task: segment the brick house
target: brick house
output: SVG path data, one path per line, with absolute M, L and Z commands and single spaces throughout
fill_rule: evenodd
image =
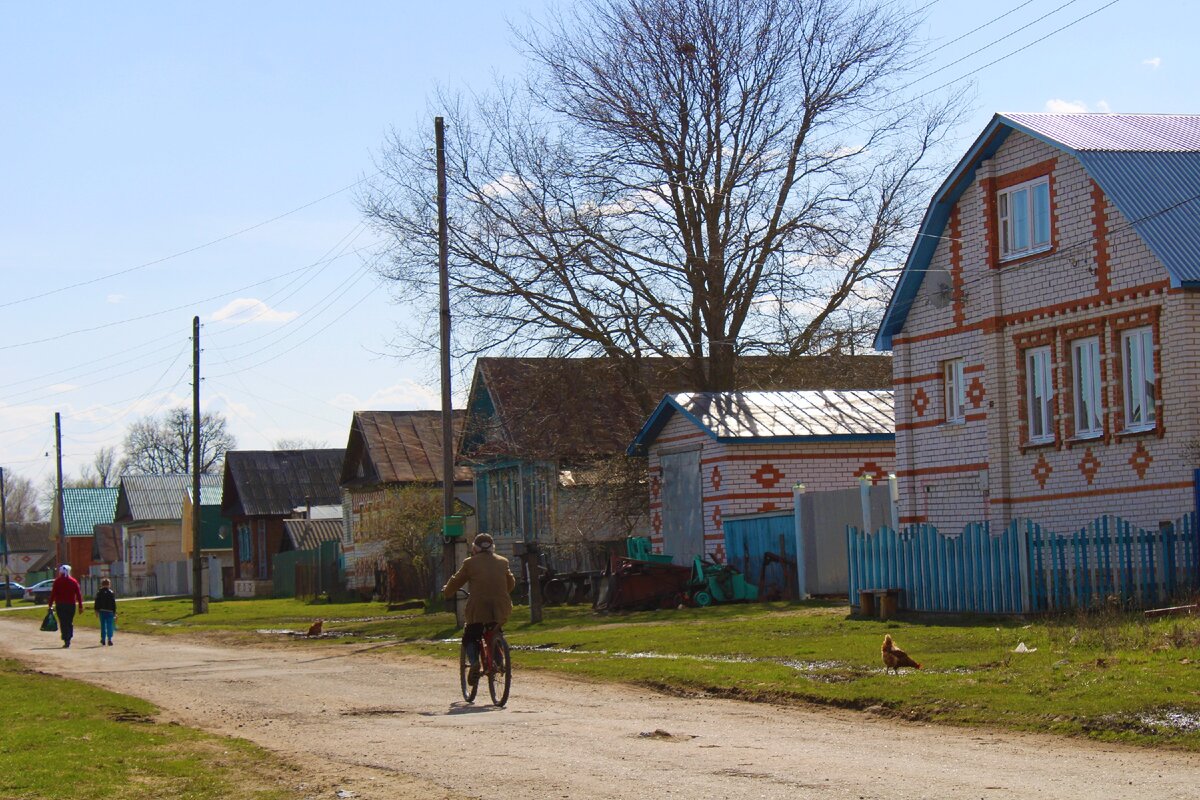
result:
M 876 348 L 893 351 L 897 457 L 902 522 L 929 522 L 951 533 L 967 522 L 986 520 L 1002 525 L 1014 518 L 1030 518 L 1061 531 L 1084 525 L 1102 514 L 1116 514 L 1146 528 L 1191 510 L 1200 385 L 1200 267 L 1200 116 L 1093 114 L 997 114 L 935 194 L 878 332 Z
M 628 449 L 629 455 L 648 455 L 651 541 L 657 550 L 673 555 L 677 563 L 690 564 L 695 555 L 713 556 L 725 562 L 723 518 L 788 509 L 793 505 L 792 485 L 803 483 L 807 492 L 854 488 L 863 474 L 882 482 L 894 468 L 894 426 L 891 391 L 787 391 L 783 392 L 685 393 L 665 396 Z

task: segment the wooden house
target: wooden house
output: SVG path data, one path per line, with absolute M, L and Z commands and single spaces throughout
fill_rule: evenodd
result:
M 63 526 L 60 553 L 62 560 L 70 565 L 77 576 L 87 576 L 93 563 L 95 525 L 112 525 L 117 507 L 118 489 L 113 487 L 97 488 L 83 488 L 63 487 L 62 492 L 62 512 Z
M 348 513 L 343 542 L 347 587 L 352 591 L 371 594 L 421 596 L 427 587 L 385 587 L 389 570 L 385 553 L 387 519 L 395 504 L 403 502 L 402 487 L 420 487 L 440 492 L 443 482 L 443 432 L 441 411 L 358 411 L 354 413 L 341 472 L 341 481 Z M 454 492 L 461 511 L 472 511 L 475 504 L 473 477 L 470 467 L 455 465 Z M 465 412 L 455 410 L 453 419 L 455 437 L 461 433 Z M 467 534 L 475 530 L 472 518 Z
M 296 510 L 311 506 L 340 504 L 342 500 L 339 482 L 345 449 L 306 449 L 270 451 L 229 451 L 225 459 L 221 513 L 232 522 L 234 534 L 234 587 L 236 596 L 269 596 L 272 592 L 272 557 L 293 547 L 285 533 L 282 521 L 296 517 Z

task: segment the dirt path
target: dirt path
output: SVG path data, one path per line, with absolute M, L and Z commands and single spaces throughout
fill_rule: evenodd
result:
M 674 798 L 1004 798 L 1049 797 L 1063 800 L 1140 795 L 1156 798 L 1200 798 L 1200 756 L 1107 746 L 1041 736 L 983 732 L 902 723 L 858 713 L 787 708 L 725 700 L 672 698 L 635 688 L 577 682 L 547 674 L 518 671 L 508 709 L 457 704 L 457 667 L 424 659 L 387 656 L 385 647 L 357 645 L 272 648 L 226 647 L 120 633 L 116 647 L 100 649 L 86 629 L 68 651 L 26 622 L 0 620 L 0 650 L 49 673 L 82 679 L 157 703 L 170 718 L 215 732 L 245 737 L 319 772 L 327 798 L 335 786 L 360 798 L 416 799 L 469 797 L 645 799 Z

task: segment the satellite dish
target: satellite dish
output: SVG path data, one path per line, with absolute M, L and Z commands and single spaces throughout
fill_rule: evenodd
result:
M 953 292 L 948 276 L 943 273 L 938 273 L 937 278 L 932 288 L 930 299 L 930 304 L 936 308 L 944 308 L 950 304 L 952 298 Z

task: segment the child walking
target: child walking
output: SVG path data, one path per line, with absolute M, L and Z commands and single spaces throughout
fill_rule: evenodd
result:
M 101 587 L 97 592 L 94 599 L 94 610 L 99 618 L 100 626 L 101 646 L 113 644 L 112 638 L 115 626 L 116 606 L 115 596 L 111 588 L 111 582 L 107 577 L 101 580 Z

